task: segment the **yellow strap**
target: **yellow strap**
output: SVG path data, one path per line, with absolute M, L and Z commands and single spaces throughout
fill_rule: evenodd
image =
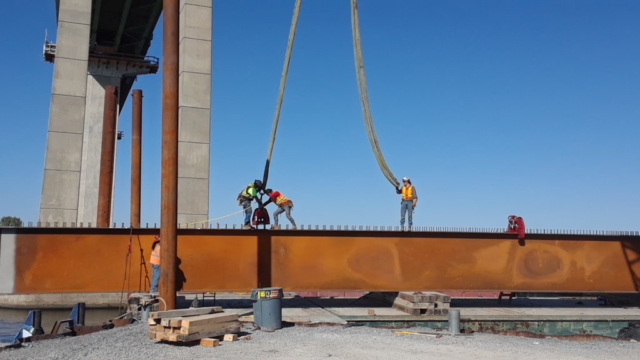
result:
M 296 0 L 288 41 L 285 58 L 277 101 L 272 130 L 268 151 L 263 181 L 264 186 L 266 187 L 271 159 L 275 143 L 276 136 L 283 99 L 291 56 L 296 32 L 297 24 L 302 0 Z
M 205 221 L 186 223 L 188 224 L 180 224 L 180 226 L 184 225 L 185 227 L 189 225 L 204 223 L 206 223 L 218 220 L 232 216 L 242 212 L 246 210 L 251 208 L 251 206 L 247 206 L 249 207 L 243 208 L 243 209 L 233 213 L 221 217 L 210 219 Z
M 440 334 L 430 334 L 417 332 L 403 331 L 393 331 L 393 333 L 401 334 L 405 334 L 418 335 L 432 337 L 442 337 L 442 335 Z
M 361 103 L 366 129 L 370 143 L 379 166 L 383 174 L 392 185 L 397 188 L 400 184 L 389 168 L 384 158 L 376 133 L 369 104 L 368 92 L 367 87 L 361 43 L 357 0 L 351 0 L 351 15 L 352 23 L 353 43 L 357 80 Z

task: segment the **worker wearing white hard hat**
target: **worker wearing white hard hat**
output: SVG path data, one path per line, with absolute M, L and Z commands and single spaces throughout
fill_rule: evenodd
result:
M 412 215 L 413 211 L 417 205 L 418 199 L 417 191 L 413 185 L 408 177 L 403 177 L 403 186 L 400 188 L 396 187 L 396 193 L 402 195 L 401 206 L 401 216 L 400 220 L 401 228 L 404 232 L 405 217 L 408 212 L 408 231 L 411 231 L 412 227 Z

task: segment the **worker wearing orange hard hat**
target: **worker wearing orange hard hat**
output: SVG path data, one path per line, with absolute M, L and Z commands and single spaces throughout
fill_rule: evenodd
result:
M 155 236 L 154 241 L 152 245 L 152 252 L 150 257 L 150 261 L 152 268 L 152 277 L 150 291 L 153 293 L 158 292 L 158 286 L 160 275 L 160 236 Z
M 408 212 L 408 231 L 411 231 L 412 227 L 412 215 L 413 211 L 417 205 L 418 199 L 417 191 L 407 176 L 402 179 L 404 185 L 400 188 L 396 187 L 396 193 L 402 195 L 401 206 L 401 216 L 400 220 L 401 228 L 404 232 L 405 217 Z

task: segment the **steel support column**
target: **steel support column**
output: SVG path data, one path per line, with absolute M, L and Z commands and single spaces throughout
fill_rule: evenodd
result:
M 141 190 L 141 151 L 142 117 L 142 90 L 137 89 L 133 91 L 132 136 L 131 167 L 131 192 L 130 215 L 130 221 L 131 227 L 140 228 Z
M 176 286 L 175 281 L 176 273 L 177 237 L 177 197 L 178 189 L 177 185 L 178 169 L 178 117 L 179 63 L 179 0 L 163 0 L 163 60 L 162 71 L 163 75 L 162 98 L 162 168 L 161 191 L 161 274 L 159 284 L 160 296 L 166 301 L 167 309 L 175 309 L 176 303 Z
M 109 227 L 111 219 L 113 179 L 114 171 L 114 161 L 116 134 L 116 129 L 118 102 L 118 87 L 109 85 L 105 87 L 105 98 L 103 122 L 102 137 L 102 145 L 100 171 L 98 199 L 97 217 L 97 227 Z

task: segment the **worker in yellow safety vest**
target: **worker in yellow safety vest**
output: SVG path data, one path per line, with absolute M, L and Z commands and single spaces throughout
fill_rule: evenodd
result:
M 152 245 L 152 250 L 150 258 L 150 262 L 152 267 L 152 276 L 150 292 L 154 293 L 158 291 L 158 286 L 160 275 L 160 236 L 155 236 L 155 240 Z
M 264 206 L 272 202 L 276 204 L 279 208 L 273 213 L 274 219 L 274 224 L 271 229 L 280 229 L 280 226 L 278 224 L 278 219 L 279 215 L 285 212 L 287 219 L 292 223 L 292 229 L 297 229 L 295 221 L 291 215 L 291 212 L 293 208 L 293 202 L 282 194 L 281 192 L 270 189 L 266 189 L 265 192 L 270 198 L 264 204 Z
M 412 227 L 412 215 L 413 211 L 417 205 L 418 199 L 417 191 L 407 176 L 402 179 L 404 185 L 400 188 L 396 188 L 396 193 L 402 195 L 401 206 L 401 217 L 400 222 L 401 226 L 401 230 L 404 231 L 405 216 L 408 211 L 408 231 L 411 231 Z
M 251 222 L 252 208 L 251 204 L 254 199 L 260 204 L 260 200 L 257 196 L 262 189 L 262 181 L 258 180 L 254 180 L 254 182 L 248 185 L 239 193 L 237 197 L 237 201 L 239 206 L 243 207 L 244 211 L 244 216 L 243 229 L 252 229 Z

